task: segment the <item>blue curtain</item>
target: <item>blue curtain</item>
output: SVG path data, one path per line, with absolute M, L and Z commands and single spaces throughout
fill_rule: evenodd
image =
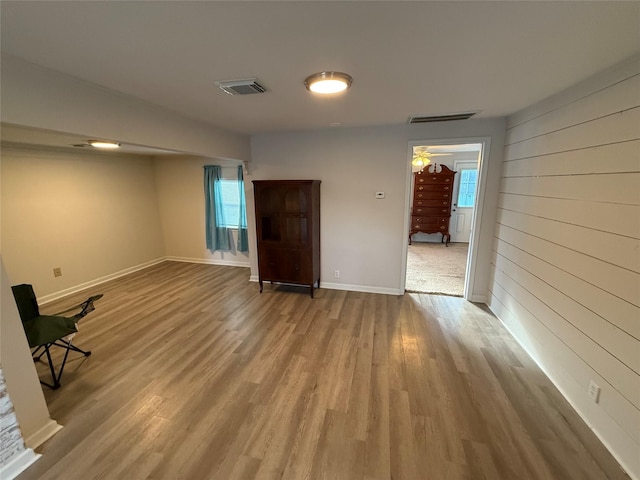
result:
M 231 230 L 225 226 L 223 205 L 221 187 L 221 166 L 204 166 L 205 211 L 206 247 L 213 252 L 218 250 L 223 251 L 230 251 L 233 243 Z
M 246 213 L 246 204 L 244 187 L 243 166 L 239 164 L 237 171 L 239 195 L 239 209 L 238 232 L 237 250 L 241 252 L 248 252 L 248 245 L 247 220 Z

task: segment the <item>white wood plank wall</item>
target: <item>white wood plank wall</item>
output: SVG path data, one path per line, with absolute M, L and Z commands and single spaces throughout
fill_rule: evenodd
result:
M 505 154 L 502 172 L 490 285 L 489 306 L 529 352 L 598 435 L 633 478 L 640 478 L 640 242 L 640 56 L 622 64 L 508 118 Z M 586 393 L 591 380 L 601 387 L 599 403 L 594 403 Z

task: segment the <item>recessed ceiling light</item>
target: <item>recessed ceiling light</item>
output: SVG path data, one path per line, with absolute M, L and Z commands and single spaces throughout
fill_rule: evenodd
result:
M 320 72 L 307 77 L 304 82 L 307 89 L 315 93 L 324 94 L 330 94 L 342 92 L 350 87 L 353 80 L 351 76 L 345 73 L 339 72 Z
M 116 142 L 105 141 L 97 140 L 89 140 L 87 143 L 93 147 L 97 148 L 106 149 L 116 149 L 120 147 L 120 144 Z

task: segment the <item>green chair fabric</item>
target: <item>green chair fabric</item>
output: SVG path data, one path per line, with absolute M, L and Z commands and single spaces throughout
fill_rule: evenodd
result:
M 38 303 L 32 285 L 28 284 L 12 285 L 12 290 L 24 328 L 29 347 L 33 349 L 32 356 L 37 362 L 42 356 L 46 354 L 53 381 L 53 385 L 42 381 L 41 383 L 56 390 L 60 385 L 60 379 L 62 375 L 69 351 L 74 351 L 89 357 L 91 352 L 82 350 L 72 344 L 71 338 L 77 331 L 77 322 L 87 314 L 95 309 L 93 303 L 104 295 L 91 296 L 84 302 L 56 315 L 40 315 Z M 66 349 L 58 374 L 55 371 L 50 351 L 50 346 L 56 346 Z M 60 315 L 74 310 L 80 310 L 75 315 L 68 317 Z
M 59 316 L 40 315 L 39 308 L 35 294 L 31 285 L 26 284 L 22 284 L 11 287 L 13 292 L 29 345 L 32 348 L 47 344 L 52 343 L 61 338 L 77 332 L 77 319 Z

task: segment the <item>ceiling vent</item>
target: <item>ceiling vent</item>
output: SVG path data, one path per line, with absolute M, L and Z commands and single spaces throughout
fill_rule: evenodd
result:
M 266 92 L 266 88 L 258 83 L 256 78 L 250 78 L 248 79 L 236 80 L 215 82 L 216 85 L 225 92 L 232 95 L 245 95 L 262 93 Z
M 451 114 L 432 116 L 410 116 L 408 122 L 410 124 L 420 123 L 441 122 L 445 121 L 466 120 L 479 112 L 467 112 L 465 113 L 461 113 Z

